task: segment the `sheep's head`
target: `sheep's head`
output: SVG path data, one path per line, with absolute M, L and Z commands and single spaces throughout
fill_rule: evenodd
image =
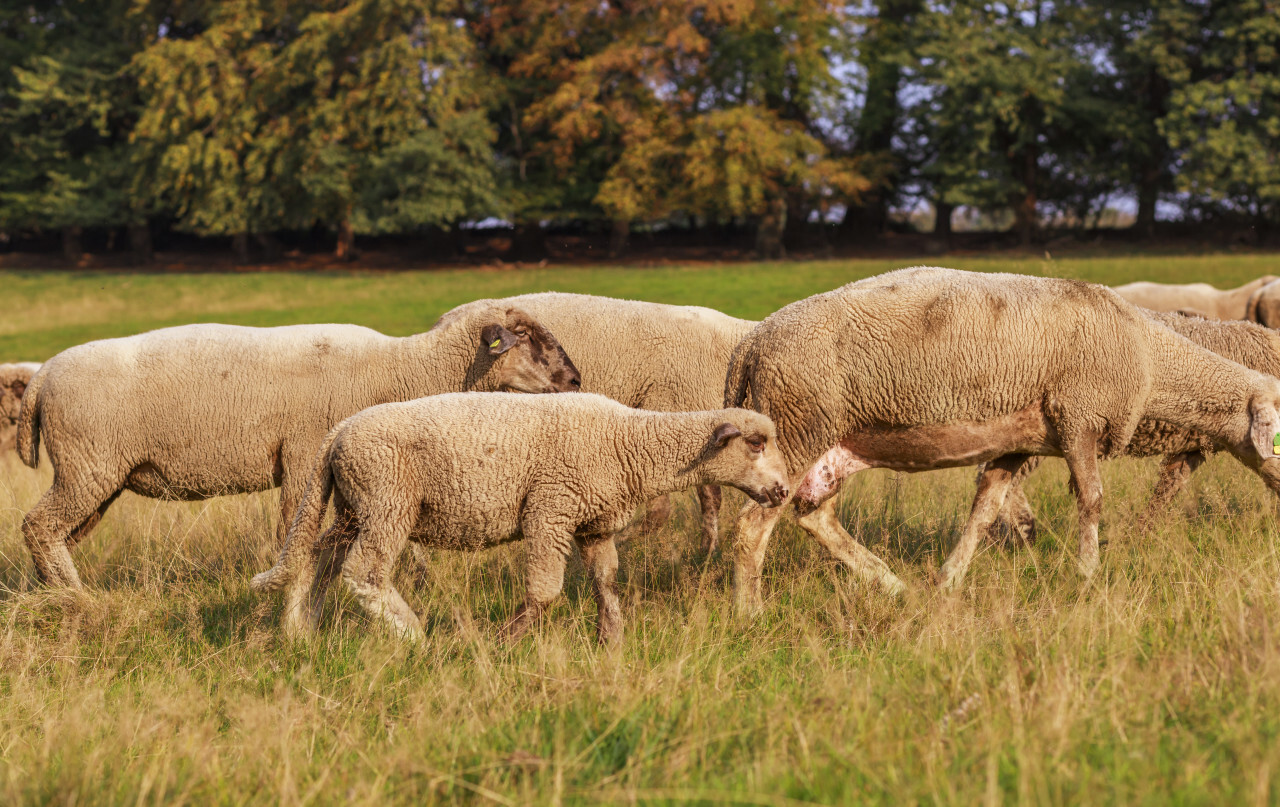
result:
M 789 493 L 786 463 L 778 446 L 775 426 L 771 419 L 762 414 L 740 409 L 728 409 L 723 412 L 724 420 L 716 426 L 705 449 L 703 475 L 707 482 L 736 487 L 762 506 L 775 507 L 787 500 Z
M 33 370 L 19 365 L 9 365 L 4 369 L 12 371 L 0 371 L 0 450 L 6 450 L 13 447 L 16 434 L 16 425 L 20 411 L 23 396 Z
M 1280 459 L 1280 382 L 1271 380 L 1263 389 L 1254 393 L 1249 402 L 1249 442 L 1262 461 Z
M 477 388 L 494 390 L 533 393 L 572 392 L 581 388 L 580 374 L 554 335 L 529 314 L 518 308 L 509 308 L 496 314 L 499 321 L 487 323 L 481 330 L 481 362 L 488 362 Z
M 1280 281 L 1274 281 L 1263 286 L 1253 293 L 1247 303 L 1245 319 L 1255 322 L 1269 328 L 1275 329 L 1280 328 Z

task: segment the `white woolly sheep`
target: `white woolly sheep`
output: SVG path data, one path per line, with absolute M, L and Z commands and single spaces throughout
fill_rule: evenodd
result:
M 701 484 L 733 485 L 764 506 L 777 506 L 787 497 L 785 465 L 775 446 L 775 427 L 767 417 L 741 409 L 665 414 L 633 409 L 600 395 L 532 396 L 457 393 L 374 407 L 348 418 L 329 433 L 317 457 L 313 475 L 276 567 L 253 578 L 255 591 L 286 589 L 285 626 L 290 632 L 314 628 L 328 582 L 338 569 L 364 608 L 407 635 L 421 636 L 420 622 L 391 583 L 394 563 L 409 541 L 450 549 L 477 550 L 524 537 L 527 547 L 527 592 L 523 608 L 503 628 L 509 639 L 521 635 L 561 591 L 566 560 L 576 541 L 591 575 L 599 611 L 597 634 L 602 642 L 616 641 L 621 636 L 621 615 L 613 583 L 618 561 L 612 535 L 626 524 L 636 506 L 656 496 Z M 317 538 L 329 495 L 335 503 L 335 526 Z
M 329 429 L 340 420 L 370 405 L 459 390 L 569 391 L 579 387 L 578 373 L 552 334 L 527 313 L 509 306 L 489 306 L 442 320 L 428 332 L 398 339 L 355 325 L 313 325 L 261 328 L 208 324 L 170 328 L 125 338 L 93 342 L 64 351 L 45 363 L 28 387 L 18 425 L 18 453 L 29 466 L 36 467 L 41 433 L 54 468 L 54 483 L 24 519 L 22 529 L 42 582 L 79 588 L 81 584 L 68 549 L 90 532 L 123 489 L 154 498 L 188 500 L 281 487 L 281 540 L 305 485 L 311 460 Z
M 961 582 L 976 545 L 999 510 L 1013 474 L 1033 454 L 1065 457 L 1077 489 L 1081 572 L 1090 576 L 1098 564 L 1098 521 L 1103 501 L 1097 459 L 1125 449 L 1141 419 L 1154 419 L 1197 431 L 1271 463 L 1272 439 L 1280 430 L 1280 382 L 1217 356 L 1160 325 L 1106 287 L 1068 280 L 917 267 L 874 277 L 789 305 L 762 322 L 735 350 L 726 386 L 726 406 L 744 405 L 770 416 L 778 426 L 779 446 L 787 460 L 801 525 L 861 576 L 896 592 L 903 586 L 886 565 L 849 536 L 835 517 L 834 496 L 846 476 L 873 466 L 907 472 L 991 462 L 960 540 L 941 570 L 941 583 L 948 588 Z M 760 608 L 760 571 L 768 536 L 780 513 L 748 505 L 741 514 L 736 549 L 736 587 L 740 609 Z
M 548 292 L 470 303 L 455 311 L 496 303 L 516 306 L 528 311 L 556 335 L 583 375 L 583 391 L 599 393 L 631 407 L 657 411 L 698 411 L 718 408 L 722 405 L 724 382 L 730 355 L 740 339 L 757 324 L 702 307 L 671 305 L 577 294 Z M 712 552 L 718 543 L 720 492 L 716 486 L 698 488 L 705 551 Z M 664 524 L 671 512 L 670 498 L 663 496 L 649 503 L 644 524 L 632 527 L 645 532 Z
M 32 376 L 40 367 L 40 363 L 30 362 L 0 364 L 0 453 L 16 447 L 16 428 L 23 396 Z
M 1136 282 L 1115 287 L 1116 293 L 1138 307 L 1160 312 L 1173 313 L 1179 312 L 1210 319 L 1225 320 L 1251 319 L 1248 315 L 1251 302 L 1260 289 L 1278 279 L 1273 276 L 1267 275 L 1236 288 L 1227 290 L 1220 290 L 1206 283 L 1178 284 L 1165 284 L 1150 282 Z

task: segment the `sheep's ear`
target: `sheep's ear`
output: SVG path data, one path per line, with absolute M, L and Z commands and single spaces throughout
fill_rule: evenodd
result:
M 1250 404 L 1250 436 L 1253 446 L 1263 461 L 1280 455 L 1280 414 L 1273 403 L 1254 399 Z
M 503 326 L 498 324 L 492 324 L 485 326 L 481 333 L 482 340 L 490 355 L 500 355 L 515 346 L 519 342 L 518 337 Z
M 713 443 L 717 449 L 723 448 L 733 437 L 741 436 L 741 431 L 737 426 L 728 422 L 720 424 L 714 431 L 712 439 Z

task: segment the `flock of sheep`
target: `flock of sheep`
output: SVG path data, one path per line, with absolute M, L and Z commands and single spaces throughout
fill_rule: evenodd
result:
M 834 512 L 842 480 L 867 467 L 912 471 L 980 464 L 976 499 L 958 542 L 939 572 L 943 588 L 961 582 L 980 540 L 1001 521 L 1031 541 L 1036 522 L 1019 482 L 1045 455 L 1065 458 L 1078 502 L 1080 572 L 1096 570 L 1102 493 L 1098 460 L 1120 455 L 1165 457 L 1145 523 L 1213 451 L 1229 451 L 1280 494 L 1280 337 L 1280 281 L 1268 276 L 1235 290 L 1140 283 L 1114 289 L 1071 280 L 917 267 L 876 276 L 790 304 L 758 323 L 710 310 L 553 292 L 471 302 L 447 313 L 427 332 L 400 339 L 349 324 L 251 328 L 203 323 L 71 347 L 42 364 L 0 364 L 0 449 L 14 444 L 24 463 L 37 468 L 41 441 L 54 468 L 53 484 L 21 522 L 41 582 L 79 588 L 71 553 L 124 489 L 153 498 L 188 500 L 280 487 L 279 562 L 252 580 L 254 591 L 285 591 L 285 630 L 314 630 L 329 583 L 340 574 L 362 606 L 406 636 L 419 636 L 422 624 L 391 582 L 394 563 L 408 545 L 473 550 L 523 538 L 528 553 L 525 605 L 501 630 L 510 638 L 524 633 L 562 589 L 566 561 L 576 545 L 592 580 L 602 643 L 620 639 L 616 540 L 658 525 L 669 515 L 668 493 L 698 488 L 706 550 L 718 544 L 721 485 L 747 494 L 734 541 L 736 605 L 749 614 L 761 608 L 760 573 L 770 533 L 789 502 L 801 526 L 857 575 L 893 594 L 905 588 L 888 566 L 848 534 Z M 636 510 L 648 504 L 644 523 L 631 523 Z M 331 502 L 334 522 L 320 530 Z

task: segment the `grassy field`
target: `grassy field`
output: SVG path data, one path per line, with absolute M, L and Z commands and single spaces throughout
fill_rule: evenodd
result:
M 521 546 L 472 555 L 438 553 L 424 580 L 402 571 L 401 588 L 423 615 L 428 641 L 412 648 L 374 629 L 345 597 L 333 597 L 318 639 L 292 644 L 276 632 L 279 604 L 250 596 L 247 579 L 272 563 L 273 495 L 174 505 L 124 495 L 75 556 L 90 593 L 35 589 L 18 525 L 51 478 L 0 456 L 0 803 L 562 804 L 1042 803 L 1263 804 L 1280 802 L 1280 560 L 1273 501 L 1260 482 L 1226 457 L 1209 462 L 1156 531 L 1139 537 L 1134 524 L 1156 477 L 1154 463 L 1120 460 L 1104 466 L 1103 568 L 1089 585 L 1074 572 L 1074 508 L 1060 463 L 1048 463 L 1027 485 L 1042 522 L 1035 548 L 984 548 L 960 593 L 939 596 L 928 582 L 964 521 L 973 490 L 972 469 L 906 475 L 872 471 L 851 479 L 842 498 L 842 521 L 912 586 L 900 602 L 859 587 L 788 519 L 779 527 L 766 566 L 766 611 L 750 624 L 732 618 L 729 555 L 699 558 L 694 500 L 684 494 L 672 525 L 621 549 L 626 641 L 614 655 L 594 646 L 594 603 L 580 565 L 572 565 L 565 593 L 533 637 L 508 647 L 496 641 L 496 627 L 517 606 L 522 590 Z M 0 328 L 0 360 L 43 358 L 76 342 L 192 320 L 262 324 L 349 320 L 395 333 L 417 332 L 459 301 L 551 288 L 706 305 L 756 318 L 787 302 L 906 262 L 860 261 L 611 270 L 587 269 L 390 274 L 228 275 L 0 274 L 8 302 Z M 947 265 L 1122 282 L 1143 278 L 1235 285 L 1280 266 L 1268 255 L 1056 260 L 948 259 Z

